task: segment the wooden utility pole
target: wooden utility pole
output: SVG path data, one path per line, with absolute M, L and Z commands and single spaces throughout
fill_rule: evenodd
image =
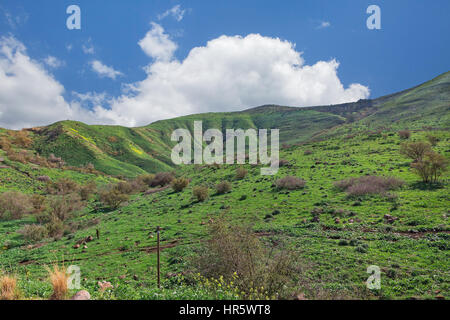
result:
M 161 288 L 160 283 L 160 228 L 158 225 L 156 230 L 157 232 L 157 278 L 158 286 L 159 290 Z

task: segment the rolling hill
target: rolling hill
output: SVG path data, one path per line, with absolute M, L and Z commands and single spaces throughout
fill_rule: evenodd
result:
M 233 299 L 244 297 L 235 292 L 209 286 L 189 276 L 198 271 L 192 263 L 205 248 L 213 222 L 223 218 L 236 226 L 246 226 L 267 248 L 287 250 L 297 261 L 295 272 L 282 279 L 288 291 L 279 297 L 288 299 L 301 294 L 308 299 L 450 299 L 450 270 L 448 252 L 450 246 L 449 173 L 444 171 L 436 184 L 423 183 L 411 168 L 411 160 L 398 151 L 406 140 L 398 134 L 400 129 L 410 129 L 409 141 L 426 141 L 434 151 L 448 159 L 450 155 L 449 140 L 450 72 L 417 87 L 385 97 L 332 106 L 301 108 L 267 105 L 239 112 L 194 115 L 156 122 L 144 127 L 92 126 L 72 121 L 59 122 L 49 126 L 18 131 L 0 130 L 0 272 L 17 276 L 18 286 L 26 299 L 48 299 L 52 293 L 46 268 L 54 264 L 79 266 L 82 273 L 81 288 L 89 291 L 93 299 Z M 203 120 L 203 128 L 280 128 L 282 147 L 279 154 L 284 163 L 276 176 L 260 176 L 260 165 L 187 165 L 174 168 L 170 162 L 171 132 L 179 127 L 192 130 L 193 120 Z M 176 177 L 189 183 L 178 191 L 168 185 L 153 184 L 146 172 L 173 171 Z M 360 188 L 371 188 L 373 181 L 387 181 L 399 184 L 389 189 L 367 193 L 338 187 L 345 181 L 370 181 Z M 367 267 L 373 265 L 380 267 L 382 285 L 379 290 L 366 289 Z M 156 226 L 161 226 L 161 264 L 163 289 L 156 286 Z M 302 179 L 303 185 L 297 188 L 278 188 L 279 179 Z M 103 195 L 118 190 L 123 199 L 117 206 L 111 205 Z M 194 197 L 194 189 L 204 187 L 210 195 L 202 202 Z M 218 192 L 217 187 L 222 181 L 229 184 L 229 192 Z M 100 281 L 109 281 L 113 287 L 104 291 L 100 290 Z M 23 210 L 14 217 L 9 208 Z M 37 157 L 37 152 L 44 156 L 54 153 L 57 157 Z M 236 174 L 244 168 L 245 176 Z M 96 170 L 84 165 L 93 163 Z M 82 199 L 83 192 L 91 193 Z
M 276 128 L 280 129 L 280 144 L 294 144 L 333 134 L 341 134 L 349 129 L 375 129 L 379 128 L 418 129 L 427 126 L 442 128 L 450 128 L 450 71 L 432 80 L 411 89 L 372 100 L 361 100 L 357 102 L 337 105 L 300 108 L 270 105 L 249 109 L 241 112 L 200 114 L 159 121 L 143 127 L 131 128 L 116 126 L 89 125 L 73 121 L 62 121 L 46 127 L 28 129 L 34 135 L 34 149 L 40 154 L 46 156 L 53 154 L 64 159 L 69 165 L 82 166 L 92 162 L 96 169 L 107 174 L 133 177 L 146 172 L 167 171 L 173 167 L 170 157 L 171 148 L 175 144 L 169 139 L 172 131 L 179 128 L 186 128 L 192 132 L 193 120 L 203 120 L 203 130 L 211 128 L 221 129 Z

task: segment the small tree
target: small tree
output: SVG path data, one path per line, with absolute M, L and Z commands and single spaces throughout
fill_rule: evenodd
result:
M 421 141 L 417 142 L 407 142 L 402 144 L 400 149 L 400 153 L 410 158 L 415 161 L 420 161 L 426 153 L 431 151 L 431 145 L 425 142 Z
M 15 191 L 8 191 L 0 195 L 0 219 L 10 220 L 17 219 L 21 219 L 23 215 L 30 213 L 33 209 L 28 196 L 19 192 Z
M 433 151 L 431 151 L 426 153 L 422 159 L 418 161 L 411 164 L 411 166 L 416 173 L 421 177 L 424 183 L 436 183 L 441 175 L 447 168 L 447 159 L 443 156 Z
M 122 203 L 127 201 L 130 197 L 126 194 L 124 194 L 117 190 L 117 189 L 114 188 L 108 191 L 103 191 L 100 195 L 100 201 L 105 205 L 111 209 L 117 209 Z
M 89 200 L 91 197 L 95 192 L 97 187 L 95 181 L 92 181 L 87 184 L 81 187 L 79 191 L 80 193 L 81 199 L 84 201 Z

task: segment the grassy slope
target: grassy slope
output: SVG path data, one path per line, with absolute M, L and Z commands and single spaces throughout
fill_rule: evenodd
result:
M 240 129 L 257 128 L 280 128 L 280 143 L 291 144 L 308 141 L 311 137 L 326 136 L 336 133 L 341 134 L 350 127 L 363 129 L 384 127 L 417 129 L 426 126 L 445 128 L 450 127 L 450 71 L 419 86 L 402 92 L 372 100 L 367 100 L 339 105 L 305 108 L 294 108 L 275 106 L 265 106 L 240 112 L 226 113 L 211 113 L 188 116 L 156 122 L 145 127 L 135 128 L 128 128 L 116 126 L 89 126 L 82 123 L 70 121 L 59 122 L 43 129 L 36 137 L 36 150 L 45 155 L 52 153 L 65 159 L 69 164 L 77 166 L 93 163 L 97 169 L 108 174 L 132 177 L 147 172 L 157 172 L 171 169 L 170 151 L 174 144 L 169 138 L 174 129 L 185 128 L 193 132 L 193 120 L 203 120 L 203 129 L 216 128 L 224 131 L 228 128 Z M 357 121 L 349 125 L 344 125 L 350 117 Z
M 2 252 L 1 266 L 11 266 L 23 279 L 26 275 L 35 280 L 22 282 L 28 296 L 45 296 L 49 294 L 49 286 L 34 279 L 44 279 L 44 264 L 65 261 L 66 265 L 75 264 L 81 266 L 84 287 L 99 297 L 95 287 L 96 281 L 103 279 L 119 285 L 114 294 L 118 298 L 154 298 L 155 274 L 155 238 L 151 237 L 157 225 L 163 226 L 162 242 L 170 247 L 163 250 L 163 274 L 185 270 L 186 258 L 191 255 L 198 242 L 204 240 L 207 226 L 201 223 L 225 213 L 234 223 L 250 222 L 255 230 L 269 233 L 272 241 L 281 240 L 296 248 L 303 261 L 310 266 L 302 276 L 318 288 L 325 290 L 362 289 L 367 278 L 366 269 L 369 265 L 379 265 L 382 270 L 382 289 L 379 295 L 384 298 L 435 297 L 437 289 L 443 295 L 450 299 L 449 249 L 450 225 L 447 217 L 449 204 L 447 175 L 441 189 L 423 190 L 409 169 L 407 160 L 398 154 L 400 139 L 393 133 L 386 137 L 361 134 L 351 139 L 340 137 L 283 150 L 281 156 L 294 164 L 291 168 L 283 167 L 277 177 L 261 177 L 258 167 L 248 166 L 249 176 L 241 181 L 234 180 L 235 166 L 225 166 L 221 168 L 186 166 L 178 172 L 193 179 L 191 184 L 183 193 L 175 194 L 169 190 L 148 196 L 138 195 L 126 206 L 114 212 L 98 212 L 89 208 L 78 219 L 100 218 L 101 222 L 98 226 L 65 236 L 61 240 L 44 242 L 42 247 L 29 249 L 15 230 L 32 219 L 0 223 L 0 246 L 7 244 L 8 249 Z M 391 175 L 404 179 L 407 185 L 397 192 L 398 209 L 394 209 L 394 203 L 383 197 L 377 196 L 359 199 L 348 199 L 345 194 L 334 189 L 333 182 L 351 176 L 360 176 L 366 174 Z M 213 195 L 204 203 L 195 203 L 191 198 L 192 187 L 199 184 L 211 186 L 225 179 L 233 181 L 233 192 L 226 195 Z M 308 182 L 305 190 L 278 193 L 271 187 L 273 180 L 286 175 L 298 175 Z M 86 250 L 71 248 L 76 240 L 94 234 L 97 227 L 101 230 L 102 238 L 89 243 Z M 442 140 L 435 149 L 449 156 L 449 132 L 435 132 Z M 324 209 L 320 223 L 311 223 L 311 210 L 317 207 Z M 344 210 L 340 224 L 335 224 L 334 217 L 328 212 L 331 208 Z M 400 218 L 392 225 L 386 224 L 382 216 L 387 213 Z M 347 223 L 351 211 L 361 222 Z M 354 240 L 357 245 L 338 245 L 341 240 Z M 425 132 L 413 133 L 413 139 L 424 139 Z M 367 252 L 358 252 L 357 247 L 367 245 Z M 280 214 L 266 219 L 274 210 L 279 210 Z M 311 150 L 313 154 L 305 156 L 304 150 Z M 248 196 L 245 200 L 240 200 L 243 194 Z M 119 279 L 118 275 L 125 275 L 125 279 Z
M 268 106 L 237 113 L 195 115 L 155 123 L 146 127 L 132 129 L 110 126 L 89 126 L 76 122 L 61 122 L 45 128 L 41 134 L 36 133 L 35 148 L 43 154 L 53 152 L 78 166 L 93 162 L 97 169 L 116 175 L 134 176 L 146 171 L 167 170 L 168 147 L 172 130 L 182 127 L 192 130 L 193 120 L 204 120 L 204 127 L 233 128 L 269 127 L 283 125 L 282 138 L 285 142 L 304 141 L 305 145 L 292 147 L 281 152 L 281 157 L 295 164 L 290 168 L 281 168 L 277 177 L 261 177 L 258 167 L 248 167 L 250 175 L 242 181 L 234 181 L 235 166 L 211 167 L 177 167 L 177 173 L 193 179 L 191 184 L 183 193 L 175 194 L 168 190 L 148 196 L 138 195 L 123 208 L 110 212 L 97 211 L 94 202 L 76 218 L 84 222 L 99 217 L 102 239 L 90 243 L 85 251 L 71 248 L 77 239 L 95 234 L 95 226 L 67 236 L 58 241 L 46 240 L 39 246 L 28 247 L 16 230 L 35 220 L 31 216 L 18 221 L 0 222 L 0 268 L 16 271 L 20 275 L 22 288 L 27 296 L 48 297 L 51 288 L 45 282 L 45 264 L 64 261 L 66 265 L 75 264 L 81 266 L 83 284 L 96 298 L 100 297 L 95 285 L 99 279 L 111 281 L 116 287 L 115 298 L 155 298 L 155 239 L 151 237 L 156 226 L 163 225 L 162 244 L 170 246 L 162 252 L 163 274 L 184 270 L 186 259 L 206 236 L 206 227 L 202 222 L 224 213 L 235 223 L 252 222 L 255 231 L 265 231 L 271 241 L 283 240 L 298 250 L 303 261 L 312 267 L 306 269 L 304 277 L 320 289 L 333 290 L 362 288 L 368 276 L 365 272 L 368 265 L 376 264 L 382 268 L 382 291 L 378 294 L 385 298 L 434 297 L 438 293 L 450 299 L 449 221 L 448 174 L 441 188 L 423 190 L 409 168 L 408 160 L 398 154 L 400 141 L 396 134 L 397 128 L 429 126 L 448 128 L 448 73 L 412 90 L 370 102 L 370 109 L 365 102 L 336 108 L 320 107 L 315 110 Z M 5 159 L 8 168 L 0 169 L 0 192 L 15 189 L 30 193 L 40 191 L 44 186 L 34 178 L 46 174 L 54 180 L 65 175 L 81 183 L 94 179 L 99 183 L 106 183 L 110 178 L 16 163 Z M 397 194 L 397 205 L 385 198 L 378 196 L 360 199 L 350 199 L 333 188 L 333 181 L 363 174 L 391 175 L 404 179 L 407 183 Z M 194 203 L 191 197 L 192 187 L 201 184 L 212 185 L 225 179 L 233 180 L 233 193 L 212 197 L 204 203 Z M 277 192 L 271 188 L 274 179 L 287 175 L 297 175 L 308 181 L 305 191 Z M 449 157 L 449 131 L 433 131 L 441 138 L 436 150 Z M 352 211 L 361 222 L 335 224 L 330 209 L 342 209 L 341 222 L 349 220 Z M 324 209 L 320 223 L 311 223 L 311 210 L 317 207 Z M 351 124 L 339 125 L 349 113 L 365 116 Z M 393 127 L 384 131 L 388 136 L 368 134 L 366 128 Z M 392 225 L 386 224 L 383 217 L 387 213 L 400 218 Z M 323 141 L 307 142 L 309 138 L 323 131 Z M 423 140 L 426 132 L 413 132 L 412 140 Z M 356 246 L 338 244 L 342 240 L 354 240 Z M 392 123 L 398 110 L 405 119 Z M 368 245 L 367 253 L 356 251 L 360 245 Z M 348 140 L 345 133 L 351 130 L 358 135 Z M 281 213 L 268 219 L 264 218 L 276 210 Z M 304 150 L 312 150 L 313 154 L 305 156 Z M 399 110 L 388 101 L 397 101 Z M 196 298 L 193 293 L 186 298 Z M 420 118 L 413 115 L 419 111 Z

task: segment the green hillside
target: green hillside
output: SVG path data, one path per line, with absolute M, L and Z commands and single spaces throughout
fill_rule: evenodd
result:
M 400 129 L 417 129 L 427 126 L 442 128 L 450 128 L 450 71 L 417 87 L 395 94 L 373 100 L 365 100 L 340 105 L 298 108 L 275 106 L 264 106 L 240 112 L 226 113 L 212 113 L 193 115 L 155 122 L 145 127 L 131 128 L 116 126 L 91 126 L 72 121 L 65 121 L 35 130 L 35 150 L 46 157 L 52 153 L 62 158 L 71 165 L 80 166 L 92 163 L 96 169 L 107 174 L 133 177 L 146 172 L 168 171 L 172 166 L 170 153 L 174 143 L 170 141 L 170 135 L 175 129 L 182 128 L 193 130 L 193 120 L 203 120 L 203 129 L 215 128 L 224 131 L 229 128 L 235 129 L 262 128 L 280 128 L 280 144 L 292 144 L 304 142 L 314 137 L 332 134 L 346 128 L 368 128 L 373 129 L 385 127 Z
M 92 126 L 72 121 L 59 122 L 49 126 L 18 131 L 0 129 L 0 278 L 3 273 L 16 275 L 23 299 L 47 299 L 53 294 L 46 267 L 53 265 L 78 265 L 81 270 L 81 288 L 89 291 L 93 299 L 290 299 L 301 296 L 307 299 L 450 299 L 450 224 L 449 173 L 442 168 L 433 183 L 423 180 L 414 169 L 421 161 L 409 158 L 400 152 L 409 144 L 418 142 L 435 157 L 434 165 L 443 167 L 450 157 L 449 109 L 450 105 L 450 72 L 417 87 L 378 99 L 340 105 L 298 108 L 267 105 L 239 112 L 192 115 L 153 123 L 144 127 Z M 203 120 L 203 130 L 210 128 L 279 128 L 282 146 L 280 153 L 280 170 L 276 176 L 261 176 L 261 165 L 195 165 L 173 166 L 170 159 L 172 131 L 179 128 L 193 130 L 194 120 Z M 240 281 L 246 272 L 208 276 L 226 264 L 214 255 L 204 258 L 212 249 L 206 245 L 215 240 L 226 245 L 216 245 L 215 250 L 228 249 L 227 237 L 234 232 L 233 241 L 246 240 L 240 253 L 245 254 L 256 243 L 276 254 L 266 261 L 249 262 L 252 270 L 263 270 L 264 290 L 242 281 L 237 291 L 232 283 Z M 161 226 L 162 290 L 156 287 L 156 226 Z M 381 273 L 381 289 L 367 290 L 367 266 L 379 266 Z M 212 231 L 222 219 L 235 228 L 224 227 L 220 237 Z M 113 287 L 102 292 L 99 281 L 109 281 Z M 284 284 L 265 295 L 272 283 Z M 218 183 L 224 183 L 230 189 L 220 193 Z M 177 190 L 171 173 L 183 187 Z M 255 296 L 255 289 L 265 293 Z M 164 172 L 155 176 L 147 173 Z

